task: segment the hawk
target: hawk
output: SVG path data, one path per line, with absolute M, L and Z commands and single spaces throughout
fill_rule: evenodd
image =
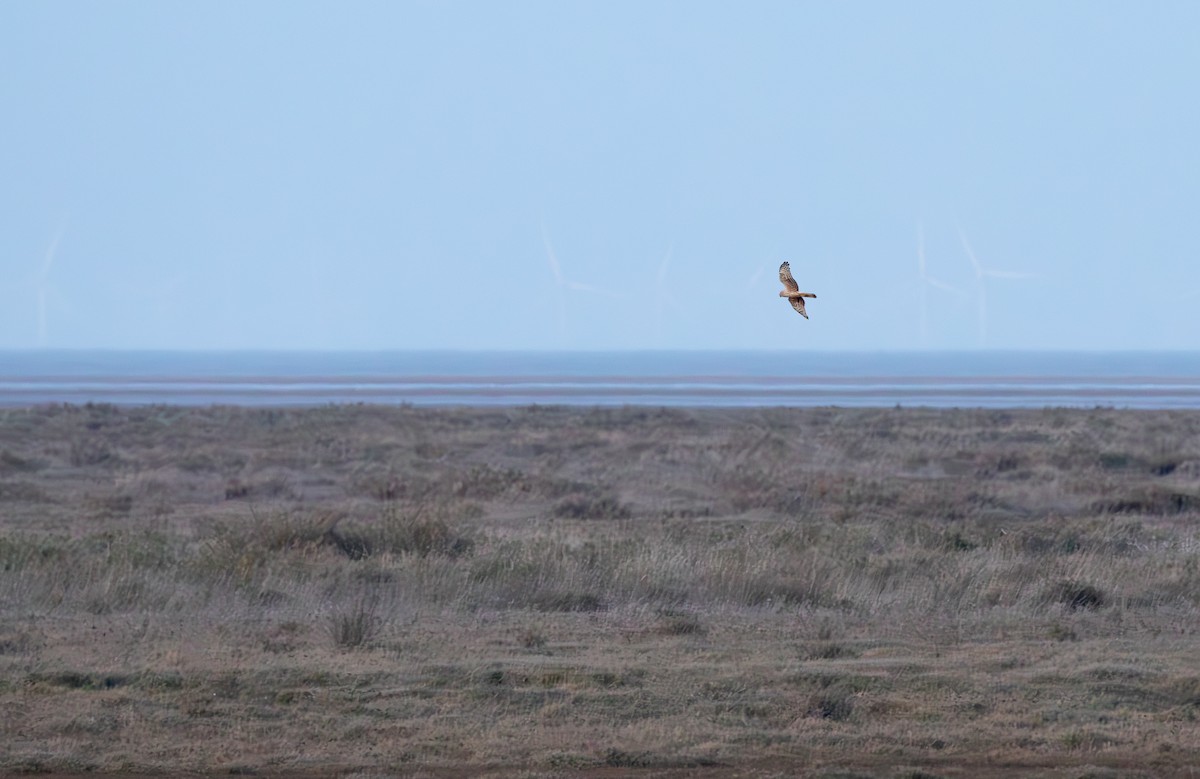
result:
M 779 270 L 780 279 L 786 289 L 779 291 L 779 296 L 788 299 L 794 309 L 808 320 L 804 301 L 804 297 L 816 298 L 816 294 L 805 292 L 800 292 L 798 285 L 792 275 L 789 262 L 783 262 Z

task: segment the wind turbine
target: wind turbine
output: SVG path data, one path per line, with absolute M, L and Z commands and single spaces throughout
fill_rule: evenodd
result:
M 55 257 L 65 226 L 65 220 L 60 225 L 52 239 L 35 278 L 35 286 L 37 317 L 37 348 L 43 348 L 47 347 L 48 323 L 48 298 L 52 288 L 49 279 Z
M 661 346 L 663 335 L 663 330 L 665 309 L 669 308 L 676 313 L 680 313 L 684 311 L 683 307 L 674 296 L 667 281 L 671 259 L 673 254 L 673 245 L 671 245 L 661 260 L 656 273 L 655 298 L 656 330 L 656 336 Z
M 975 272 L 977 287 L 978 302 L 979 344 L 981 348 L 985 345 L 987 330 L 986 279 L 990 278 L 1011 279 L 1026 279 L 1035 278 L 1035 274 L 996 270 L 984 267 L 978 260 L 964 232 L 960 227 L 959 233 L 962 244 Z
M 328 349 L 330 345 L 329 335 L 330 329 L 329 324 L 330 320 L 326 292 L 329 288 L 323 284 L 315 258 L 311 253 L 308 258 L 308 272 L 310 287 L 316 311 L 316 322 L 318 329 L 318 345 L 323 349 Z
M 621 298 L 619 294 L 588 284 L 571 279 L 565 277 L 558 259 L 555 253 L 546 228 L 543 223 L 542 228 L 542 235 L 551 272 L 557 289 L 558 305 L 558 328 L 560 335 L 566 338 L 567 330 L 566 302 L 568 293 L 579 292 L 603 295 L 615 298 Z
M 919 282 L 919 293 L 921 340 L 922 346 L 928 346 L 928 286 L 962 297 L 966 296 L 961 290 L 927 273 L 923 225 L 918 224 L 917 236 L 918 240 L 917 255 Z

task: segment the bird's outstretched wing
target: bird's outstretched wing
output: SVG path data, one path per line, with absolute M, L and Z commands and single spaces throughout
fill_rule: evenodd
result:
M 799 288 L 797 283 L 794 279 L 790 270 L 790 266 L 789 262 L 783 262 L 779 270 L 779 274 L 780 280 L 788 292 L 797 292 Z M 803 304 L 797 310 L 803 313 Z
M 796 311 L 807 319 L 809 318 L 806 312 L 804 300 L 803 298 L 798 297 L 796 298 L 789 298 L 789 302 Z

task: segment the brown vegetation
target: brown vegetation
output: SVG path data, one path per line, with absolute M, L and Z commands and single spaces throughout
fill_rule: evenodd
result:
M 1200 413 L 1097 410 L 706 410 L 525 408 L 474 410 L 333 406 L 301 410 L 155 407 L 53 406 L 0 411 L 0 772 L 294 772 L 596 774 L 887 776 L 987 776 L 990 770 L 1049 776 L 1172 775 L 1200 762 Z

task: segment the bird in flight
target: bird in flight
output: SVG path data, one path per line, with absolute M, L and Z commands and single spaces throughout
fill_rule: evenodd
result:
M 789 262 L 783 262 L 779 271 L 780 279 L 786 289 L 779 291 L 779 296 L 787 298 L 796 311 L 807 319 L 804 297 L 816 298 L 816 294 L 805 292 L 800 292 L 798 285 L 792 275 Z

